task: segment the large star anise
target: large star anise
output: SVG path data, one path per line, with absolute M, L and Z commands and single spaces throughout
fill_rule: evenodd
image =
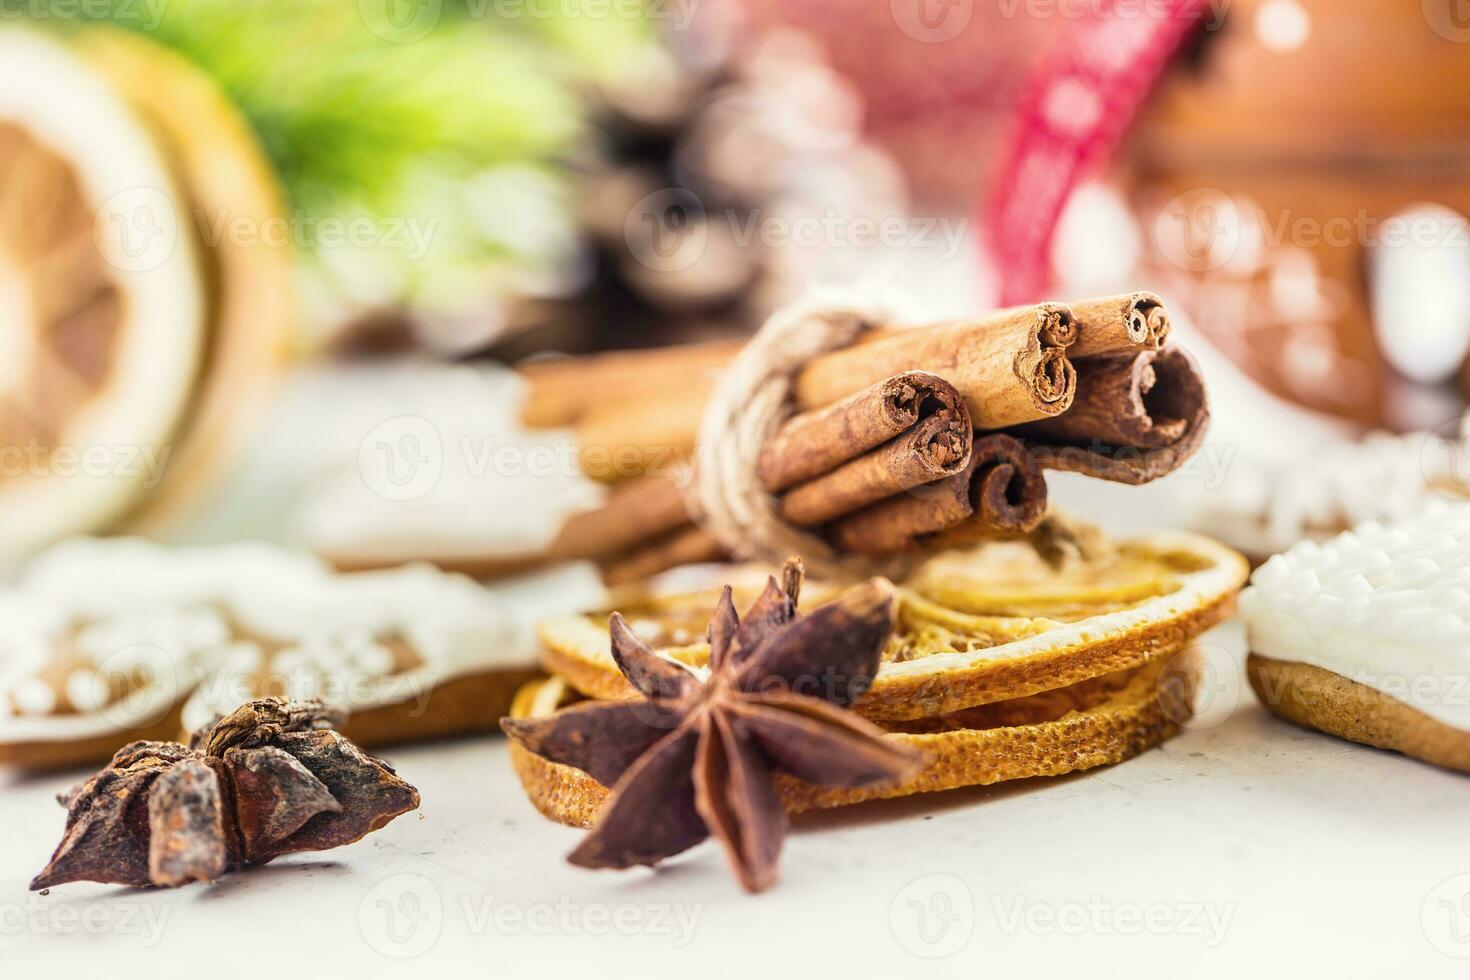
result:
M 773 577 L 741 622 L 726 587 L 709 625 L 710 677 L 704 682 L 686 666 L 657 655 L 616 612 L 610 617 L 612 656 L 644 700 L 579 704 L 543 719 L 503 721 L 506 732 L 529 750 L 552 761 L 579 768 L 612 789 L 612 798 L 593 828 L 568 860 L 592 869 L 654 864 L 696 845 L 713 833 L 722 843 L 744 888 L 757 892 L 772 884 L 788 820 L 771 778 L 778 771 L 824 786 L 854 788 L 901 781 L 919 766 L 915 753 L 882 737 L 882 731 L 844 708 L 869 687 L 897 615 L 895 589 L 884 579 L 872 579 L 799 619 L 796 610 L 802 566 L 791 560 L 779 585 Z
M 196 880 L 211 880 L 240 865 L 263 863 L 288 853 L 329 849 L 353 842 L 419 805 L 419 793 L 383 762 L 369 756 L 331 728 L 343 719 L 318 700 L 291 701 L 270 697 L 250 702 L 191 737 L 190 744 L 140 740 L 122 748 L 105 768 L 62 799 L 68 810 L 65 833 L 49 864 L 29 885 L 33 890 L 78 880 L 134 885 L 178 886 Z

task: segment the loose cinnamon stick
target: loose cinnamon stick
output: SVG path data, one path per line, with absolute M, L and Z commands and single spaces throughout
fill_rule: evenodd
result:
M 1078 340 L 1067 352 L 1073 361 L 1102 354 L 1142 349 L 1157 350 L 1164 346 L 1170 330 L 1170 319 L 1161 299 L 1154 293 L 1143 291 L 1073 303 L 1071 307 L 1078 331 Z
M 729 557 L 726 549 L 714 536 L 700 528 L 690 525 L 664 537 L 617 560 L 604 563 L 602 570 L 603 581 L 609 586 L 625 584 L 643 579 L 662 571 L 682 565 L 725 560 Z
M 925 370 L 943 376 L 962 394 L 977 429 L 1001 428 L 1058 415 L 1071 405 L 1077 381 L 1066 349 L 1077 340 L 1077 330 L 1069 307 L 1056 302 L 999 311 L 975 318 L 912 329 L 875 331 L 875 336 L 857 345 L 814 358 L 797 377 L 793 392 L 799 408 L 808 409 L 828 405 L 898 371 Z
M 690 516 L 682 487 L 683 481 L 681 473 L 640 477 L 617 486 L 601 508 L 574 515 L 566 521 L 549 550 L 551 560 L 599 559 L 618 553 L 688 524 Z
M 883 554 L 909 551 L 933 545 L 954 546 L 990 538 L 1011 536 L 1027 532 L 1039 524 L 1046 511 L 1047 491 L 1044 476 L 1021 442 L 1005 434 L 991 434 L 974 440 L 969 463 L 963 471 L 938 483 L 881 502 L 832 524 L 828 537 L 839 547 L 858 554 Z
M 1062 417 L 1018 427 L 1013 431 L 1025 440 L 1039 464 L 1047 468 L 1077 472 L 1103 479 L 1134 485 L 1156 480 L 1180 467 L 1202 444 L 1209 419 L 1205 387 L 1196 362 L 1180 348 L 1096 357 L 1078 362 L 1078 396 L 1071 410 Z
M 575 426 L 580 467 L 584 475 L 599 482 L 613 483 L 640 475 L 669 470 L 692 460 L 699 416 L 713 386 L 713 380 L 695 375 L 679 386 L 651 390 L 637 385 L 629 389 L 630 394 L 589 407 Z
M 774 494 L 827 473 L 914 427 L 924 417 L 955 409 L 962 404 L 959 393 L 945 380 L 928 372 L 910 371 L 883 380 L 829 406 L 791 417 L 765 446 L 758 462 L 758 475 L 765 490 Z
M 921 422 L 910 431 L 820 477 L 792 489 L 780 499 L 781 517 L 798 526 L 808 527 L 823 524 L 903 492 L 948 477 L 962 470 L 969 461 L 973 436 L 972 426 L 961 404 L 957 410 L 942 412 Z
M 643 350 L 618 351 L 582 356 L 540 360 L 517 367 L 528 386 L 521 412 L 521 423 L 532 428 L 558 427 L 575 423 L 614 392 L 674 391 L 696 377 L 708 382 L 743 346 L 739 341 L 719 341 Z

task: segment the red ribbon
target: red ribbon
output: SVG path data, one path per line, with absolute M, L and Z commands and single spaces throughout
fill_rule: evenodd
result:
M 1092 169 L 1111 155 L 1170 60 L 1196 29 L 1206 24 L 1209 0 L 1096 0 L 1095 7 L 1041 58 L 1018 103 L 1012 135 L 996 179 L 978 217 L 985 231 L 987 252 L 998 279 L 1002 307 L 1041 299 L 1050 284 L 1050 252 L 1060 214 L 1074 188 Z

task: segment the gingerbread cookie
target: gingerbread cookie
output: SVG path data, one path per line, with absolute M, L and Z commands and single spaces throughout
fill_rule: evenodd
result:
M 1304 542 L 1271 559 L 1256 572 L 1240 603 L 1252 650 L 1248 662 L 1249 678 L 1262 703 L 1271 711 L 1298 724 L 1458 770 L 1470 772 L 1470 697 L 1463 651 L 1470 638 L 1470 504 L 1436 506 L 1417 517 L 1387 526 L 1370 522 L 1322 543 Z
M 311 557 L 258 544 L 177 550 L 128 539 L 69 542 L 37 558 L 1 602 L 12 611 L 0 664 L 0 762 L 41 769 L 104 759 L 124 743 L 139 738 L 172 738 L 259 696 L 318 697 L 351 715 L 343 730 L 363 745 L 493 729 L 518 687 L 535 675 L 534 619 L 547 612 L 599 601 L 602 594 L 592 570 L 575 567 L 548 573 L 556 578 L 491 590 L 424 565 L 363 574 L 336 574 Z

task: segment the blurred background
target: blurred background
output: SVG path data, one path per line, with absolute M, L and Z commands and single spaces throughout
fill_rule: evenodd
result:
M 261 538 L 308 548 L 349 565 L 525 550 L 607 491 L 579 473 L 573 433 L 527 428 L 517 367 L 567 354 L 745 337 L 777 306 L 820 284 L 884 294 L 915 319 L 958 316 L 1006 303 L 1152 288 L 1166 298 L 1210 382 L 1215 423 L 1209 444 L 1186 470 L 1143 490 L 1059 480 L 1055 499 L 1090 516 L 1194 524 L 1258 555 L 1362 519 L 1409 509 L 1455 483 L 1470 336 L 1470 23 L 1452 0 L 409 0 L 0 0 L 0 562 L 12 565 L 53 541 L 80 533 L 141 533 L 176 542 Z

